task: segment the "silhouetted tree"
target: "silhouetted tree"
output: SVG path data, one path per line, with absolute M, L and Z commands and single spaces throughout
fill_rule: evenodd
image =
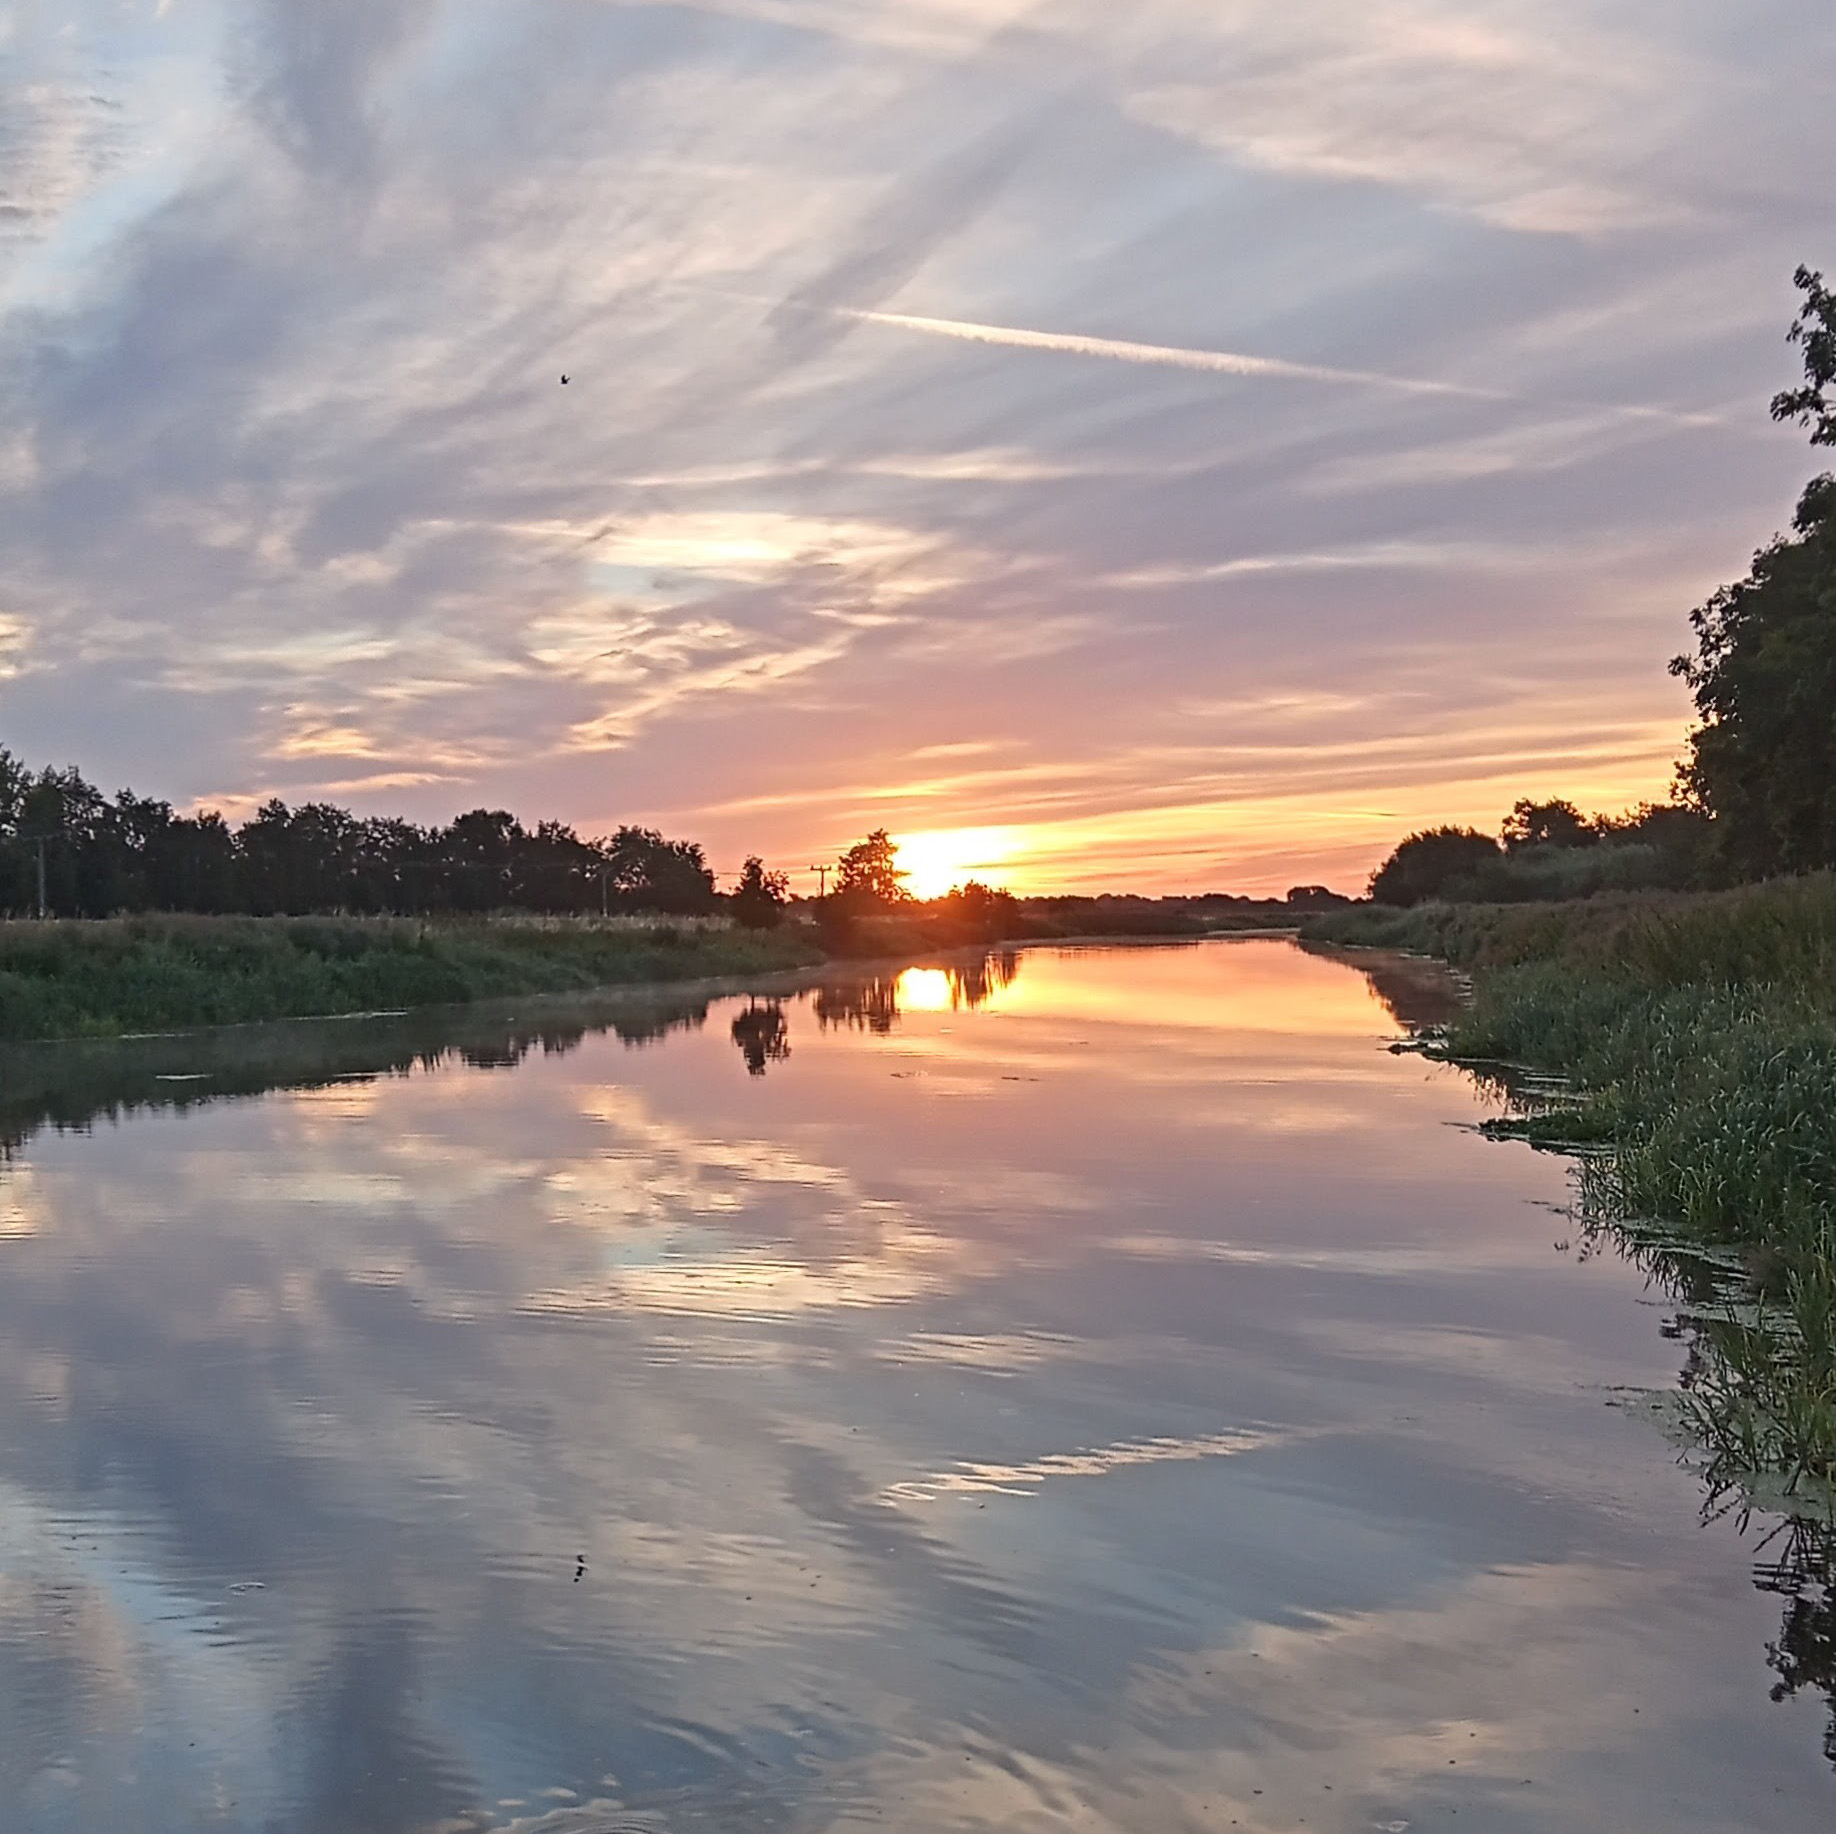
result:
M 1775 421 L 1793 420 L 1809 426 L 1812 446 L 1836 446 L 1836 409 L 1829 405 L 1829 391 L 1836 386 L 1836 296 L 1824 285 L 1822 274 L 1800 265 L 1794 276 L 1794 283 L 1807 298 L 1788 334 L 1789 341 L 1804 347 L 1805 386 L 1776 395 L 1770 406 Z
M 519 821 L 507 810 L 476 809 L 457 816 L 441 837 L 440 853 L 448 876 L 446 895 L 450 907 L 463 911 L 486 911 L 511 905 L 516 891 L 514 869 L 526 835 Z
M 1026 928 L 1017 900 L 1011 892 L 972 879 L 933 902 L 932 909 L 945 919 L 953 932 L 967 941 L 996 941 L 1024 935 Z
M 738 884 L 728 900 L 735 919 L 742 927 L 753 930 L 773 929 L 780 923 L 788 894 L 788 877 L 785 873 L 767 871 L 760 856 L 747 856 Z
M 1476 895 L 1486 873 L 1503 858 L 1499 844 L 1489 836 L 1472 829 L 1442 826 L 1410 834 L 1372 876 L 1370 891 L 1375 902 L 1405 907 L 1440 897 L 1470 897 Z
M 1779 538 L 1756 555 L 1747 579 L 1721 589 L 1691 616 L 1697 650 L 1674 659 L 1670 667 L 1690 685 L 1702 723 L 1689 738 L 1690 753 L 1679 769 L 1680 785 L 1692 803 L 1713 819 L 1715 850 L 1733 872 L 1745 876 L 1808 870 L 1836 864 L 1836 609 L 1836 477 L 1824 476 L 1806 488 L 1794 519 L 1795 536 Z
M 45 846 L 45 876 L 50 910 L 71 915 L 100 915 L 117 906 L 115 898 L 118 861 L 113 856 L 111 810 L 106 798 L 73 768 L 41 770 L 29 783 L 20 802 L 20 822 L 28 860 L 32 860 L 41 841 Z
M 1690 685 L 1701 720 L 1679 771 L 1679 785 L 1694 806 L 1712 818 L 1714 849 L 1726 868 L 1742 877 L 1836 865 L 1836 589 L 1836 478 L 1825 474 L 1805 487 L 1793 520 L 1793 531 L 1758 552 L 1746 579 L 1721 589 L 1691 615 L 1696 653 L 1677 656 L 1669 666 Z M 1836 445 L 1836 413 L 1829 401 L 1836 380 L 1836 301 L 1818 273 L 1801 267 L 1794 278 L 1806 301 L 1788 336 L 1804 350 L 1805 385 L 1774 397 L 1772 416 L 1809 425 L 1812 446 Z
M 143 909 L 223 913 L 237 909 L 237 852 L 234 834 L 218 812 L 208 811 L 190 818 L 170 817 L 151 838 L 146 849 L 145 874 L 146 894 Z
M 693 915 L 710 913 L 715 907 L 714 875 L 708 870 L 702 848 L 696 843 L 667 841 L 658 831 L 625 825 L 600 846 L 616 908 Z
M 642 828 L 622 827 L 610 841 L 588 842 L 564 823 L 546 821 L 530 832 L 508 811 L 480 809 L 464 813 L 443 829 L 427 829 L 397 818 L 363 818 L 327 802 L 291 806 L 272 797 L 234 832 L 215 811 L 179 817 L 168 803 L 123 790 L 111 801 L 72 768 L 34 771 L 0 748 L 0 913 L 22 915 L 37 909 L 39 853 L 44 852 L 46 904 L 53 915 L 97 917 L 146 909 L 264 914 L 481 912 L 507 908 L 582 913 L 615 903 L 619 910 L 700 913 L 714 907 L 713 881 L 699 847 Z
M 1599 830 L 1569 801 L 1562 799 L 1539 803 L 1529 799 L 1519 799 L 1502 825 L 1501 837 L 1507 851 L 1514 852 L 1528 846 L 1574 847 L 1592 844 L 1599 838 Z
M 902 882 L 908 875 L 894 866 L 897 848 L 885 829 L 878 829 L 844 853 L 838 865 L 834 898 L 850 911 L 884 910 L 909 901 L 910 896 Z

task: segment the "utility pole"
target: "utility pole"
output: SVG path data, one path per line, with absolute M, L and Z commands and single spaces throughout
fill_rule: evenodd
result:
M 22 828 L 15 830 L 12 838 L 15 842 L 32 846 L 35 851 L 36 904 L 35 913 L 37 920 L 44 921 L 50 916 L 48 886 L 47 846 L 49 842 L 63 838 L 63 830 L 33 830 Z
M 816 872 L 819 876 L 819 899 L 826 897 L 826 875 L 831 868 L 826 865 L 812 865 L 807 869 Z

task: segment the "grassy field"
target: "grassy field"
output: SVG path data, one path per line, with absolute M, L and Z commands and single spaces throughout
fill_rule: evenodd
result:
M 1582 1200 L 1591 1217 L 1616 1229 L 1692 1303 L 1701 1352 L 1685 1400 L 1696 1426 L 1724 1468 L 1780 1472 L 1792 1481 L 1836 1482 L 1836 877 L 1824 875 L 1712 894 L 1624 896 L 1551 906 L 1360 908 L 1315 919 L 1303 933 L 1324 943 L 1405 949 L 1440 956 L 1473 975 L 1473 1003 L 1441 1032 L 1436 1048 L 1451 1058 L 1557 1072 L 1573 1087 L 1573 1099 L 1530 1103 L 1519 1127 L 1532 1137 L 1595 1146 L 1579 1159 Z
M 0 924 L 0 1040 L 101 1037 L 296 1017 L 433 1006 L 497 997 L 776 971 L 814 964 L 823 954 L 806 931 L 788 929 L 759 933 L 694 924 L 494 919 L 430 922 L 396 919 L 165 917 L 100 921 Z

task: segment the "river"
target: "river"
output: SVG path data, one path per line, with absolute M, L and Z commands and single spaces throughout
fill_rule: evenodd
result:
M 0 1096 L 0 1825 L 16 1834 L 246 1830 L 272 1834 L 798 1830 L 1362 1831 L 1471 1827 L 1499 1834 L 1828 1829 L 1836 1816 L 1823 1671 L 1828 1604 L 1758 1522 L 1714 1516 L 1646 1397 L 1673 1388 L 1686 1352 L 1666 1293 L 1573 1223 L 1564 1162 L 1476 1134 L 1492 1100 L 1469 1076 L 1386 1047 L 1451 996 L 1429 968 L 1323 960 L 1279 939 L 1064 948 L 749 997 L 689 993 L 7 1053 Z

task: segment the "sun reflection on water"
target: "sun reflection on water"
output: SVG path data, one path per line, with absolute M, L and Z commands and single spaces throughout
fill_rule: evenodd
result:
M 902 1008 L 913 1011 L 936 1012 L 949 1010 L 952 1004 L 952 987 L 949 975 L 939 968 L 906 969 L 898 978 L 897 999 Z

